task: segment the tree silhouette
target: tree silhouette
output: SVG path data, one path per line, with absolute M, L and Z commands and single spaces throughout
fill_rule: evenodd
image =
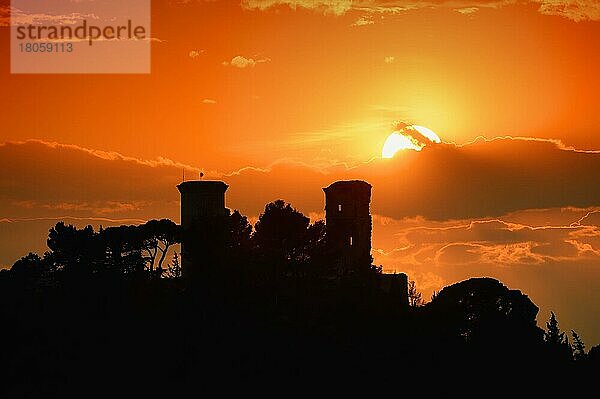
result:
M 422 298 L 422 294 L 417 290 L 415 281 L 411 280 L 408 284 L 408 292 L 409 306 L 413 307 L 417 307 L 421 306 L 425 303 L 424 302 Z
M 78 272 L 92 273 L 103 259 L 105 255 L 105 250 L 103 245 L 98 236 L 90 225 L 82 229 L 78 229 L 72 225 L 65 225 L 64 222 L 58 222 L 49 232 L 47 243 L 48 247 L 52 252 L 52 259 L 55 264 L 54 266 L 68 273 Z
M 235 210 L 228 219 L 230 236 L 229 245 L 230 248 L 235 248 L 243 250 L 247 250 L 250 248 L 250 244 L 252 231 L 252 225 L 248 221 L 247 217 L 240 214 L 239 210 Z
M 30 252 L 29 254 L 23 257 L 14 263 L 10 270 L 13 277 L 22 287 L 30 286 L 40 279 L 45 270 L 42 258 L 38 255 Z
M 573 330 L 571 330 L 573 341 L 573 356 L 574 360 L 578 361 L 582 361 L 586 358 L 585 345 L 577 333 Z
M 172 263 L 168 265 L 167 269 L 167 273 L 168 277 L 174 279 L 178 279 L 182 276 L 178 253 L 174 252 Z
M 149 272 L 153 278 L 156 267 L 156 276 L 161 277 L 163 270 L 162 265 L 170 247 L 180 241 L 180 235 L 178 226 L 170 220 L 165 219 L 159 220 L 151 220 L 144 224 L 138 227 L 138 232 L 143 249 L 147 255 Z M 158 263 L 156 261 L 158 255 Z
M 527 355 L 532 356 L 532 351 L 537 350 L 537 343 L 542 341 L 543 331 L 536 326 L 536 318 L 538 309 L 527 296 L 518 291 L 509 289 L 496 280 L 488 278 L 474 278 L 443 288 L 432 302 L 424 307 L 434 313 L 433 319 L 435 328 L 450 339 L 471 345 L 480 349 L 478 356 L 482 356 L 488 352 L 505 359 L 511 356 L 522 357 Z
M 305 243 L 306 247 L 305 248 L 304 253 L 310 261 L 317 261 L 321 257 L 322 257 L 326 247 L 326 226 L 324 220 L 317 220 L 312 224 L 308 226 L 307 233 Z
M 266 205 L 264 213 L 261 214 L 255 226 L 255 231 L 253 239 L 258 249 L 277 262 L 286 263 L 290 263 L 302 260 L 306 246 L 307 234 L 307 230 L 309 226 L 309 218 L 305 216 L 290 205 L 282 200 L 278 200 Z
M 10 270 L 16 275 L 24 275 L 32 273 L 36 273 L 41 266 L 42 260 L 38 254 L 30 252 L 29 254 L 23 257 L 13 264 Z
M 546 323 L 547 331 L 545 334 L 545 341 L 550 345 L 560 346 L 566 343 L 565 333 L 560 330 L 558 326 L 558 322 L 556 316 L 554 312 L 551 312 L 550 320 Z
M 112 269 L 120 273 L 134 275 L 142 275 L 145 263 L 142 253 L 142 243 L 138 234 L 138 226 L 117 226 L 103 229 L 98 233 L 105 246 L 107 269 Z
M 572 358 L 572 352 L 566 334 L 560 330 L 558 322 L 555 313 L 551 311 L 551 316 L 549 320 L 546 324 L 547 330 L 544 335 L 544 339 L 550 355 L 554 360 L 563 361 Z

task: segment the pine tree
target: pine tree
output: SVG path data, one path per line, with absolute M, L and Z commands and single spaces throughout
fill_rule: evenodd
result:
M 409 305 L 412 307 L 417 307 L 422 306 L 424 302 L 422 298 L 422 294 L 417 290 L 415 281 L 411 280 L 408 285 L 408 293 Z
M 173 259 L 170 265 L 168 265 L 168 276 L 171 278 L 176 278 L 174 279 L 180 278 L 182 274 L 179 259 L 177 252 L 175 252 L 173 256 Z
M 565 338 L 565 333 L 560 331 L 558 326 L 558 322 L 554 313 L 555 312 L 551 312 L 551 316 L 550 320 L 546 323 L 547 331 L 544 335 L 545 341 L 550 345 L 554 345 L 558 346 L 566 343 Z
M 574 360 L 579 361 L 586 359 L 585 345 L 577 333 L 573 330 L 571 330 L 573 341 L 573 356 Z
M 544 338 L 551 356 L 558 361 L 563 362 L 567 362 L 573 358 L 572 350 L 568 338 L 565 333 L 560 330 L 556 316 L 553 311 L 551 314 L 551 318 L 546 324 L 547 330 L 544 334 Z

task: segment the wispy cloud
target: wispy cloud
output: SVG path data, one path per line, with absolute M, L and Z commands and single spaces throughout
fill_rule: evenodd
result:
M 17 8 L 8 6 L 0 6 L 0 26 L 21 25 L 72 25 L 77 24 L 85 20 L 99 20 L 100 17 L 92 13 L 78 13 L 60 14 L 36 13 L 26 12 Z
M 116 218 L 94 217 L 78 217 L 66 215 L 62 215 L 60 216 L 43 217 L 25 218 L 0 218 L 0 223 L 8 223 L 12 224 L 15 223 L 38 222 L 43 221 L 55 222 L 62 221 L 75 221 L 108 223 L 121 224 L 138 224 L 145 223 L 147 219 L 125 218 Z
M 132 162 L 137 164 L 151 167 L 170 166 L 182 169 L 188 169 L 199 173 L 200 169 L 189 165 L 174 161 L 168 158 L 160 156 L 153 160 L 145 160 L 129 156 L 126 156 L 114 151 L 105 151 L 87 148 L 77 145 L 60 143 L 34 139 L 30 139 L 23 141 L 11 141 L 0 143 L 0 148 L 10 146 L 31 144 L 35 144 L 54 149 L 62 149 L 80 151 L 101 159 L 108 160 L 118 160 Z
M 28 209 L 77 212 L 86 212 L 90 214 L 106 214 L 131 213 L 143 209 L 149 205 L 149 201 L 78 201 L 64 202 L 60 201 L 56 202 L 28 200 L 23 201 L 14 201 L 13 204 L 18 207 Z
M 600 2 L 596 0 L 535 0 L 536 3 L 540 3 L 539 12 L 546 15 L 552 15 L 561 16 L 577 22 L 589 20 L 592 21 L 596 21 L 600 20 Z
M 472 14 L 478 11 L 480 9 L 477 7 L 464 7 L 466 8 L 461 8 L 455 9 L 455 11 L 461 14 L 465 15 Z
M 241 0 L 242 7 L 249 9 L 254 9 L 265 10 L 276 6 L 285 5 L 295 10 L 296 9 L 300 8 L 320 11 L 326 14 L 340 15 L 352 9 L 353 4 L 353 0 Z
M 577 22 L 587 20 L 596 21 L 600 20 L 600 3 L 596 0 L 527 0 L 523 1 L 511 0 L 433 0 L 426 1 L 408 0 L 287 0 L 242 0 L 242 6 L 247 9 L 264 10 L 279 6 L 287 6 L 292 9 L 305 9 L 332 15 L 341 15 L 352 11 L 370 14 L 392 14 L 422 9 L 433 9 L 438 8 L 451 9 L 466 15 L 472 14 L 482 8 L 497 9 L 512 5 L 525 5 L 530 4 L 539 6 L 538 10 L 542 14 L 560 16 Z M 365 17 L 364 21 L 370 21 Z
M 205 51 L 205 50 L 200 49 L 198 50 L 193 50 L 189 51 L 188 56 L 193 60 L 195 60 L 199 58 Z
M 375 23 L 373 20 L 373 17 L 369 15 L 364 15 L 366 16 L 362 16 L 355 21 L 352 25 L 353 26 L 360 26 L 371 25 Z
M 268 58 L 260 58 L 256 59 L 252 58 L 248 58 L 239 55 L 234 57 L 229 61 L 224 61 L 222 64 L 225 66 L 229 66 L 238 68 L 242 69 L 247 68 L 252 68 L 259 64 L 266 63 L 272 61 Z
M 569 223 L 561 224 L 556 215 L 568 215 L 576 221 L 582 213 L 594 215 L 599 212 L 598 208 L 558 208 L 538 211 L 548 223 L 544 225 L 531 225 L 513 222 L 509 219 L 533 216 L 527 211 L 519 211 L 501 218 L 438 222 L 422 219 L 391 219 L 374 216 L 374 238 L 378 250 L 374 251 L 376 262 L 386 265 L 390 269 L 407 267 L 461 265 L 488 265 L 498 267 L 589 260 L 600 261 L 600 217 L 585 224 L 576 225 Z

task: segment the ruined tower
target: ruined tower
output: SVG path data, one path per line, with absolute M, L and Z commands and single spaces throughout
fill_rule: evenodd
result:
M 357 265 L 370 265 L 371 259 L 371 237 L 372 223 L 370 211 L 371 185 L 364 181 L 352 180 L 354 181 L 338 181 L 323 189 L 325 193 L 326 200 L 325 209 L 326 217 L 327 245 L 330 251 L 336 255 L 341 267 L 346 268 L 351 268 Z
M 189 181 L 180 183 L 177 187 L 181 195 L 181 225 L 183 232 L 181 253 L 182 265 L 182 270 L 184 275 L 188 274 L 197 252 L 204 250 L 201 231 L 203 226 L 208 226 L 218 218 L 227 216 L 229 211 L 225 206 L 225 195 L 228 185 L 221 181 Z

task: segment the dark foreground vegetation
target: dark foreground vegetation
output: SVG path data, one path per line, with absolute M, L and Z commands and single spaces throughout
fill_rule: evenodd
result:
M 506 383 L 539 372 L 567 381 L 577 375 L 591 375 L 600 371 L 600 346 L 587 350 L 575 332 L 561 332 L 554 314 L 543 330 L 536 325 L 537 308 L 527 296 L 488 278 L 472 279 L 444 288 L 425 305 L 412 284 L 409 291 L 410 307 L 401 302 L 402 294 L 392 285 L 386 287 L 380 268 L 364 264 L 341 272 L 325 245 L 324 223 L 310 224 L 307 218 L 281 201 L 269 204 L 254 229 L 238 212 L 217 220 L 207 220 L 200 231 L 203 259 L 195 259 L 194 270 L 182 275 L 178 254 L 171 257 L 169 249 L 181 240 L 179 228 L 169 220 L 151 221 L 141 226 L 122 226 L 95 231 L 90 227 L 79 229 L 59 223 L 48 234 L 48 252 L 41 257 L 32 253 L 16 262 L 11 269 L 0 271 L 0 359 L 1 391 L 9 397 L 73 394 L 83 397 L 100 391 L 121 392 L 124 388 L 143 393 L 160 390 L 201 392 L 210 385 L 223 389 L 261 384 L 303 387 L 321 384 L 350 386 L 360 383 L 397 386 L 410 378 L 452 376 L 463 382 L 481 377 Z

